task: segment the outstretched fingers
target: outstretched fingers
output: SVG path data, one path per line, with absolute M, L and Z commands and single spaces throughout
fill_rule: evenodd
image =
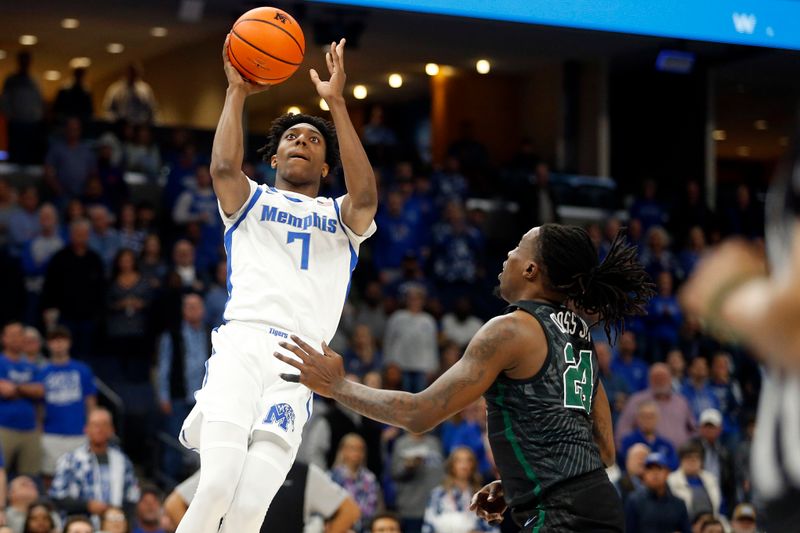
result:
M 275 351 L 273 354 L 275 358 L 301 371 L 301 373 L 305 366 L 304 362 L 300 362 L 288 356 L 281 354 Z

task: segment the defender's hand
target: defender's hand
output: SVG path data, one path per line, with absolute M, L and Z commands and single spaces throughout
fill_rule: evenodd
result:
M 228 55 L 228 50 L 230 38 L 230 33 L 226 37 L 222 51 L 222 55 L 225 73 L 228 81 L 229 88 L 237 88 L 243 90 L 247 96 L 265 91 L 271 86 L 268 84 L 256 84 L 244 78 L 236 69 L 232 64 Z
M 327 81 L 322 81 L 315 69 L 310 69 L 310 75 L 311 79 L 314 84 L 318 94 L 330 105 L 332 101 L 343 97 L 343 92 L 346 80 L 346 75 L 344 65 L 344 49 L 346 41 L 343 37 L 338 43 L 333 42 L 330 46 L 330 51 L 326 52 L 326 64 L 331 78 Z
M 313 391 L 326 397 L 332 397 L 334 389 L 344 380 L 344 370 L 342 357 L 323 342 L 322 347 L 322 354 L 293 334 L 291 338 L 295 345 L 281 341 L 280 346 L 299 357 L 300 361 L 282 354 L 275 352 L 274 357 L 299 370 L 301 374 L 280 374 L 281 378 L 287 381 L 301 383 Z
M 503 514 L 507 508 L 507 504 L 504 498 L 504 493 L 501 481 L 498 480 L 486 485 L 473 495 L 469 509 L 476 512 L 479 517 L 491 523 L 500 523 L 503 519 Z

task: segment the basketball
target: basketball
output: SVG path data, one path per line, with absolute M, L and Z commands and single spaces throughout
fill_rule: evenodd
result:
M 302 30 L 293 17 L 284 11 L 271 7 L 260 7 L 251 10 L 242 15 L 232 27 L 228 48 L 228 55 L 232 64 L 242 76 L 254 83 L 275 85 L 288 79 L 297 69 L 304 58 L 305 42 Z

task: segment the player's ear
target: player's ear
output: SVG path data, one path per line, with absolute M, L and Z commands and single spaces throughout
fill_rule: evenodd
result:
M 326 163 L 324 163 L 322 167 L 321 176 L 323 179 L 326 178 L 330 170 L 330 168 L 328 164 Z
M 523 277 L 528 281 L 532 281 L 538 276 L 539 272 L 539 268 L 537 264 L 533 261 L 529 261 L 526 265 L 523 273 Z
M 277 155 L 273 155 L 270 160 L 271 167 L 274 169 L 277 168 Z

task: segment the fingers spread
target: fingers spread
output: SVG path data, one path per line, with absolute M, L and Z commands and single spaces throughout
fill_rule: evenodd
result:
M 334 73 L 335 68 L 333 59 L 332 54 L 331 52 L 326 52 L 326 62 L 328 70 L 331 75 Z
M 304 367 L 303 363 L 299 362 L 294 359 L 274 351 L 274 357 L 287 364 L 297 369 L 302 371 Z
M 285 342 L 282 342 L 278 344 L 283 348 L 293 353 L 299 357 L 302 361 L 306 362 L 308 357 L 308 353 L 299 347 Z
M 322 356 L 317 350 L 301 339 L 295 335 L 291 336 L 292 341 L 305 351 L 309 355 L 313 355 Z M 282 345 L 286 343 L 281 343 Z
M 318 84 L 321 81 L 318 74 L 315 69 L 311 68 L 309 72 L 311 79 L 314 84 Z

